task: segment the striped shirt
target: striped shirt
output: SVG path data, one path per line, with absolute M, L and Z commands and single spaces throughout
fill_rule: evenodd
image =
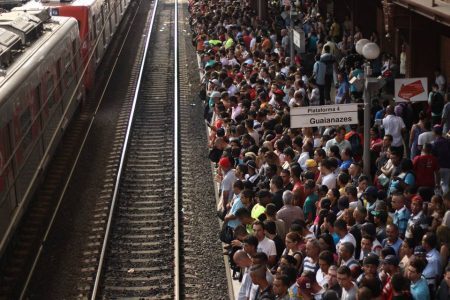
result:
M 304 260 L 303 263 L 303 272 L 307 271 L 311 271 L 311 272 L 315 273 L 318 271 L 319 267 L 318 262 L 316 263 L 314 263 L 311 257 L 307 256 Z

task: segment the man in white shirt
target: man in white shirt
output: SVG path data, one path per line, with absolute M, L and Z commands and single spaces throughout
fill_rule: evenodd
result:
M 264 223 L 260 221 L 256 221 L 253 223 L 253 227 L 254 235 L 257 237 L 258 241 L 257 252 L 262 252 L 266 254 L 268 258 L 268 265 L 271 267 L 275 265 L 276 261 L 276 254 L 277 256 L 276 247 L 274 241 L 271 240 L 266 237 L 265 232 Z
M 382 123 L 385 133 L 390 135 L 394 138 L 390 146 L 396 148 L 403 153 L 403 135 L 405 132 L 405 125 L 402 118 L 395 115 L 394 112 L 394 106 L 389 105 L 386 110 L 386 115 L 384 119 L 383 117 Z
M 235 171 L 232 167 L 232 166 L 231 162 L 228 157 L 222 157 L 219 161 L 218 166 L 219 164 L 219 170 L 221 170 L 222 174 L 221 188 L 222 194 L 222 208 L 225 212 L 226 210 L 226 206 L 232 198 L 233 196 L 233 185 L 236 180 Z
M 242 279 L 241 284 L 238 295 L 237 300 L 247 300 L 249 296 L 252 284 L 251 277 L 250 279 L 249 273 L 249 269 L 252 264 L 252 260 L 250 258 L 244 250 L 239 250 L 233 255 L 233 259 L 236 265 L 241 268 L 244 272 Z
M 346 149 L 351 149 L 351 145 L 349 141 L 345 140 L 345 138 L 346 130 L 344 126 L 339 126 L 336 130 L 336 134 L 335 138 L 328 140 L 324 148 L 324 149 L 328 154 L 329 149 L 334 145 L 338 146 L 339 148 L 340 153 Z
M 352 234 L 348 232 L 347 226 L 346 222 L 342 219 L 339 219 L 334 222 L 334 229 L 336 234 L 338 235 L 340 239 L 336 246 L 337 251 L 339 250 L 339 246 L 343 243 L 346 242 L 350 242 L 356 249 L 356 240 Z

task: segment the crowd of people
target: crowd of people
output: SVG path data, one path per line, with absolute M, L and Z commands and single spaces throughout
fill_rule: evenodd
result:
M 367 62 L 355 52 L 355 44 L 364 36 L 350 19 L 338 20 L 333 17 L 333 1 L 320 0 L 278 1 L 268 3 L 268 17 L 260 19 L 249 1 L 219 1 L 191 0 L 189 4 L 191 28 L 194 34 L 193 42 L 201 59 L 201 67 L 204 72 L 199 92 L 205 103 L 204 117 L 210 129 L 209 144 L 209 158 L 216 164 L 221 193 L 218 215 L 224 222 L 219 235 L 235 270 L 240 270 L 241 285 L 237 299 L 345 299 L 448 299 L 450 283 L 450 138 L 450 107 L 445 79 L 438 69 L 427 102 L 397 103 L 389 95 L 389 85 L 372 100 L 371 124 L 364 124 L 361 117 L 358 124 L 304 128 L 290 128 L 290 109 L 297 107 L 361 102 L 362 88 L 358 80 L 363 74 L 363 64 L 371 63 L 372 70 L 387 79 L 405 76 L 405 57 L 402 51 L 397 68 L 395 55 L 384 54 L 379 59 Z M 292 24 L 305 32 L 305 53 L 290 53 L 289 29 Z M 364 153 L 362 128 L 370 125 L 370 153 Z M 362 158 L 370 154 L 371 174 L 363 174 Z M 377 43 L 377 36 L 374 32 L 369 39 Z

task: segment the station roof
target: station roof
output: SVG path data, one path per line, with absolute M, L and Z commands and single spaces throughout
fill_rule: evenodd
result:
M 421 0 L 394 0 L 393 2 L 401 6 L 413 11 L 426 17 L 450 27 L 450 2 L 448 2 L 437 0 L 431 0 L 427 1 Z

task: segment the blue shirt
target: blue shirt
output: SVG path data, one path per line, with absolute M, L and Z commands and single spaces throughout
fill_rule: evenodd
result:
M 237 197 L 233 203 L 230 212 L 234 216 L 237 211 L 237 210 L 244 207 L 243 203 L 241 201 L 240 197 Z M 229 220 L 228 222 L 228 226 L 234 229 L 239 225 L 242 223 L 237 219 L 233 219 L 235 220 Z
M 341 104 L 348 103 L 350 99 L 349 99 L 348 95 L 349 87 L 349 83 L 346 81 L 344 81 L 340 83 L 338 88 L 336 92 L 336 95 L 335 100 L 336 104 Z
M 348 159 L 350 160 L 343 161 L 340 166 L 340 169 L 343 170 L 347 170 L 353 162 L 353 160 L 352 159 Z
M 399 255 L 399 251 L 401 246 L 403 242 L 403 240 L 399 238 L 397 240 L 394 244 L 389 243 L 388 239 L 387 238 L 383 240 L 382 243 L 383 248 L 386 247 L 392 247 L 395 251 L 397 256 Z
M 411 283 L 410 289 L 412 296 L 414 300 L 430 300 L 430 295 L 429 290 L 426 279 L 422 277 L 415 283 Z
M 398 227 L 400 235 L 403 236 L 405 234 L 410 216 L 411 215 L 408 209 L 405 206 L 399 210 L 395 210 L 393 222 Z
M 422 274 L 427 280 L 428 284 L 431 284 L 436 285 L 436 280 L 439 275 L 440 275 L 441 269 L 440 253 L 435 249 L 433 249 L 426 254 L 427 264 L 425 268 L 422 273 Z

